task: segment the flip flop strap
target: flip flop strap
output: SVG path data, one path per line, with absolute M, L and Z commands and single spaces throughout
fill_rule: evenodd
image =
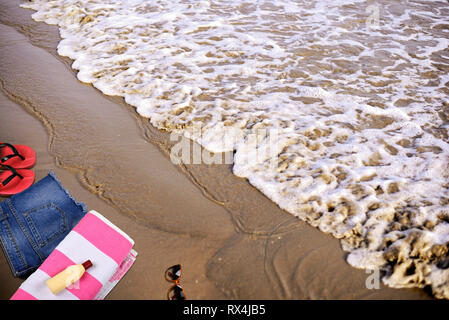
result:
M 8 155 L 4 157 L 0 160 L 2 163 L 12 158 L 17 156 L 21 158 L 22 160 L 26 160 L 25 159 L 22 155 L 20 155 L 16 148 L 12 145 L 8 143 L 2 143 L 1 145 L 0 143 L 0 148 L 7 147 L 8 147 L 12 150 L 13 154 Z
M 0 183 L 4 186 L 5 186 L 15 177 L 17 176 L 22 179 L 23 179 L 23 175 L 22 177 L 13 167 L 6 165 L 1 165 L 1 167 L 5 167 L 8 170 L 12 172 L 12 174 L 7 178 Z

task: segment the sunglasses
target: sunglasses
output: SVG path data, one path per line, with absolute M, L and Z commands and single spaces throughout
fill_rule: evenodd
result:
M 170 288 L 169 289 L 167 293 L 167 299 L 170 300 L 186 300 L 185 296 L 184 291 L 180 284 L 179 285 L 179 280 L 182 272 L 181 265 L 179 264 L 168 268 L 165 272 L 165 277 L 167 281 L 174 282 L 174 285 Z

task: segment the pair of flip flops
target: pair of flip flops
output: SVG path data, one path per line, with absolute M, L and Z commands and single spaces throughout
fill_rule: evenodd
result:
M 29 168 L 33 167 L 36 162 L 36 155 L 34 151 L 31 147 L 24 145 L 12 145 L 8 143 L 0 143 L 0 196 L 9 196 L 24 191 L 34 183 L 35 177 L 35 173 L 31 170 Z

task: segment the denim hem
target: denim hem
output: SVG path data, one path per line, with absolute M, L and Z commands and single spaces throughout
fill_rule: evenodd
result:
M 68 191 L 62 184 L 56 176 L 56 174 L 52 171 L 50 171 L 48 175 L 49 175 L 56 181 L 58 185 L 65 193 L 76 205 L 81 207 L 84 213 L 87 213 L 87 207 L 83 202 L 79 202 L 75 199 L 73 197 Z

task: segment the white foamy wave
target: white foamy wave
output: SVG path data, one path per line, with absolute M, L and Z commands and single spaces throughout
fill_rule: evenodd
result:
M 449 298 L 449 60 L 448 3 L 443 1 L 356 1 L 254 1 L 128 0 L 75 0 L 33 1 L 22 6 L 36 10 L 33 19 L 59 25 L 62 40 L 58 47 L 59 54 L 72 58 L 80 81 L 91 83 L 105 94 L 122 96 L 156 127 L 171 131 L 180 131 L 214 152 L 235 150 L 234 173 L 247 179 L 282 208 L 341 240 L 343 248 L 350 252 L 348 263 L 360 268 L 382 268 L 385 283 L 394 287 L 431 287 L 438 298 Z M 269 149 L 274 140 L 266 138 L 251 144 L 246 143 L 256 130 L 277 130 L 276 154 L 269 153 L 257 161 L 250 161 L 259 150 Z M 221 143 L 220 137 L 230 133 L 232 143 Z

